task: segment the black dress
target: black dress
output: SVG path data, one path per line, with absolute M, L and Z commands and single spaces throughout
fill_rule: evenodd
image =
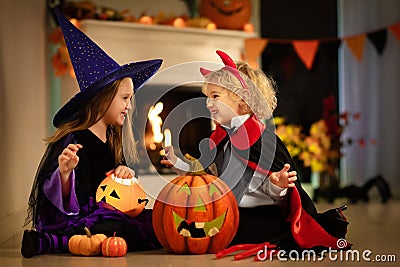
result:
M 99 185 L 106 176 L 107 172 L 117 167 L 114 158 L 114 154 L 110 152 L 108 143 L 103 142 L 89 130 L 82 130 L 70 134 L 61 140 L 49 146 L 38 169 L 29 202 L 30 207 L 29 214 L 33 220 L 33 225 L 37 231 L 70 236 L 77 234 L 85 234 L 83 229 L 86 225 L 93 234 L 102 233 L 112 237 L 115 232 L 126 240 L 129 251 L 155 249 L 161 247 L 153 231 L 151 218 L 152 210 L 144 209 L 140 214 L 133 218 L 117 210 L 109 209 L 103 202 L 96 203 L 96 192 Z M 57 178 L 58 157 L 64 148 L 72 143 L 83 145 L 77 153 L 80 161 L 75 169 L 75 184 L 72 184 L 69 201 L 62 200 L 61 189 Z

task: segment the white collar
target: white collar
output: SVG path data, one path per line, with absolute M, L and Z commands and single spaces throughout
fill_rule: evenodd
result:
M 230 129 L 236 129 L 240 127 L 250 116 L 250 114 L 247 114 L 243 115 L 237 116 L 231 119 L 231 125 Z M 223 127 L 228 128 L 230 128 L 223 125 L 222 125 Z

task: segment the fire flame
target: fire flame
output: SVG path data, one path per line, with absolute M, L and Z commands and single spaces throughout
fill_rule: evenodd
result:
M 161 132 L 162 118 L 158 115 L 162 112 L 163 108 L 163 103 L 159 101 L 156 105 L 151 107 L 148 113 L 148 118 L 152 128 L 153 136 L 153 142 L 156 143 L 161 143 L 164 137 L 162 131 Z

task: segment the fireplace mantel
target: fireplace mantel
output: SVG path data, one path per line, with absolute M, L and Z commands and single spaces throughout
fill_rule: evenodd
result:
M 202 81 L 204 80 L 199 71 L 199 66 L 207 68 L 211 70 L 221 66 L 221 62 L 218 57 L 215 51 L 219 49 L 226 52 L 235 60 L 240 59 L 243 51 L 245 39 L 256 37 L 256 33 L 250 33 L 241 31 L 225 30 L 215 30 L 211 31 L 199 28 L 176 28 L 172 26 L 162 25 L 145 25 L 136 23 L 112 21 L 90 20 L 82 20 L 80 23 L 80 29 L 99 45 L 115 60 L 120 64 L 151 59 L 159 58 L 163 59 L 163 63 L 159 72 L 148 81 L 145 85 L 150 85 L 175 86 L 183 84 L 190 85 L 191 82 Z M 77 80 L 68 75 L 64 75 L 61 80 L 61 103 L 65 103 L 74 95 L 79 91 Z
M 244 39 L 255 37 L 256 33 L 250 33 L 241 31 L 225 30 L 208 30 L 200 28 L 180 28 L 164 25 L 145 25 L 137 23 L 93 20 L 83 20 L 80 25 L 81 29 L 105 50 L 114 59 L 121 64 L 137 61 L 159 58 L 163 59 L 161 70 L 184 63 L 202 61 L 221 63 L 215 52 L 217 49 L 225 51 L 235 60 L 240 59 L 244 46 Z M 148 84 L 166 84 L 173 83 L 179 77 L 173 77 L 170 72 L 168 75 L 160 75 L 150 80 Z M 178 75 L 190 76 L 199 74 L 182 68 L 179 74 L 175 72 Z

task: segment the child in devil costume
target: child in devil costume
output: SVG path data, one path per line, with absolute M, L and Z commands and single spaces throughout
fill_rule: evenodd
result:
M 201 68 L 201 72 L 206 79 L 202 92 L 207 96 L 207 106 L 216 125 L 209 142 L 202 142 L 200 163 L 211 173 L 221 178 L 232 190 L 238 202 L 240 217 L 239 227 L 232 244 L 250 243 L 255 244 L 262 243 L 267 241 L 285 249 L 294 249 L 299 250 L 309 248 L 320 249 L 324 248 L 341 249 L 351 247 L 348 243 L 344 245 L 338 241 L 345 237 L 348 222 L 339 209 L 333 209 L 323 213 L 318 213 L 312 201 L 302 187 L 290 155 L 284 144 L 276 134 L 273 123 L 268 122 L 276 106 L 275 86 L 273 80 L 268 77 L 260 70 L 254 70 L 247 63 L 241 62 L 235 63 L 228 55 L 221 51 L 217 51 L 225 65 L 222 69 L 212 71 Z M 195 166 L 200 166 L 192 161 L 186 161 L 176 157 L 173 147 L 165 147 L 166 157 L 161 163 L 171 167 L 177 172 L 194 171 Z M 260 119 L 266 119 L 268 123 L 263 123 Z

